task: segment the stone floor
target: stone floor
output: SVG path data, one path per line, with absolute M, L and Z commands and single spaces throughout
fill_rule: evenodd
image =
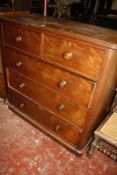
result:
M 112 160 L 96 150 L 91 159 L 89 160 L 85 154 L 81 157 L 77 157 L 73 154 L 68 151 L 60 145 L 39 131 L 9 110 L 7 106 L 0 101 L 0 175 L 117 175 L 117 163 Z

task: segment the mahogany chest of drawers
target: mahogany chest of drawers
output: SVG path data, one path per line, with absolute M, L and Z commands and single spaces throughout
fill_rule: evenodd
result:
M 3 43 L 3 57 L 4 69 L 6 84 L 6 88 L 8 100 L 8 104 L 11 109 L 16 112 L 22 117 L 32 123 L 42 131 L 61 143 L 72 151 L 77 153 L 82 154 L 89 142 L 90 142 L 93 131 L 103 119 L 108 111 L 114 95 L 117 81 L 117 32 L 112 30 L 104 29 L 73 22 L 60 21 L 50 18 L 44 18 L 40 16 L 32 15 L 23 17 L 1 18 L 2 41 Z

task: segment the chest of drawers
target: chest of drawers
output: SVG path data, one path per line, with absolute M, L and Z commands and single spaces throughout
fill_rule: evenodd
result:
M 66 22 L 59 22 L 53 19 L 49 18 L 46 19 L 40 16 L 29 15 L 31 16 L 20 17 L 4 18 L 1 19 L 2 26 L 3 58 L 5 73 L 6 86 L 9 108 L 19 114 L 19 115 L 33 124 L 41 130 L 74 152 L 82 154 L 90 141 L 93 131 L 103 119 L 108 111 L 112 101 L 115 92 L 117 77 L 117 36 L 115 31 L 103 29 L 86 25 Z

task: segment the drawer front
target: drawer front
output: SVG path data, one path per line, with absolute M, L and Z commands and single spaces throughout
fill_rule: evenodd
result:
M 61 96 L 46 88 L 16 73 L 12 71 L 9 71 L 9 86 L 14 88 L 28 97 L 33 100 L 37 103 L 41 104 L 43 106 L 52 111 L 61 117 L 62 117 L 72 123 L 79 127 L 83 127 L 86 119 L 86 115 L 87 113 L 86 109 L 85 109 L 74 103 Z
M 8 89 L 8 94 L 9 102 L 21 111 L 26 114 L 33 120 L 40 124 L 41 124 L 45 127 L 53 132 L 60 137 L 64 139 L 68 142 L 72 144 L 74 144 L 78 146 L 79 138 L 79 137 L 81 134 L 79 130 L 60 119 L 58 118 L 54 115 L 47 111 L 41 107 L 35 104 L 28 100 L 24 97 L 21 95 L 10 89 Z
M 18 52 L 16 52 L 6 47 L 5 50 L 6 50 L 5 54 L 5 58 L 6 66 L 13 69 L 18 72 L 23 74 L 28 77 L 29 77 L 34 80 L 43 84 L 49 88 L 52 89 L 58 93 L 67 97 L 71 99 L 75 102 L 80 104 L 86 107 L 88 107 L 89 102 L 93 91 L 94 85 L 94 83 L 93 82 L 69 72 L 58 68 L 48 64 L 27 56 L 26 55 L 22 55 Z
M 40 51 L 41 37 L 41 33 L 39 33 L 20 28 L 19 26 L 14 25 L 11 23 L 4 23 L 4 33 L 5 33 L 4 37 L 4 41 L 5 43 L 16 47 L 25 51 L 29 51 L 32 54 L 40 55 Z
M 57 37 L 53 35 L 47 35 L 45 34 L 44 38 L 44 42 L 43 59 L 45 59 L 59 65 L 64 66 L 69 69 L 78 73 L 79 73 L 90 76 L 91 77 L 94 79 L 98 78 L 100 71 L 101 66 L 104 55 L 104 51 L 101 50 L 97 48 L 95 48 L 91 45 L 81 42 L 82 41 L 76 42 L 62 38 L 63 37 Z

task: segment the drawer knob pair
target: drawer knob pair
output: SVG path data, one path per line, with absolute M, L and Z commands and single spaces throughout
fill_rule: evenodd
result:
M 16 67 L 21 67 L 22 66 L 22 62 L 21 61 L 17 61 L 19 62 L 16 62 L 15 66 L 16 64 Z
M 21 36 L 17 36 L 15 39 L 16 42 L 21 42 L 22 41 L 22 37 Z
M 62 81 L 58 83 L 58 87 L 61 88 L 65 88 L 67 86 L 68 82 L 66 80 L 62 80 Z
M 67 60 L 71 59 L 73 57 L 73 53 L 71 52 L 65 52 L 63 56 L 64 59 Z

